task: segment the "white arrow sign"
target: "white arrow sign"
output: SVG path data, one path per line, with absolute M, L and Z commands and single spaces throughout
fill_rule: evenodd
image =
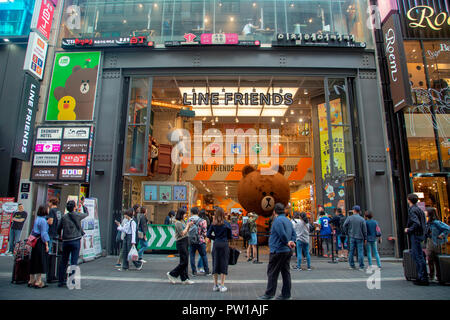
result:
M 150 235 L 150 239 L 148 241 L 148 247 L 150 247 L 155 240 L 156 239 L 156 235 L 152 227 L 150 227 L 148 228 Z
M 168 228 L 169 231 L 171 235 L 171 238 L 168 244 L 167 243 L 167 247 L 169 247 L 169 248 L 173 246 L 173 244 L 175 241 L 175 233 L 174 228 Z
M 162 227 L 160 226 L 158 226 L 158 231 L 160 232 L 161 236 L 161 237 L 156 246 L 157 247 L 161 247 L 165 240 L 167 236 Z

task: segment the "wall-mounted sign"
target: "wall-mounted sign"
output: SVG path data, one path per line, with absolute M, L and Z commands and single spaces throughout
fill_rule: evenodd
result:
M 248 93 L 230 92 L 220 93 L 216 92 L 210 93 L 194 93 L 191 94 L 183 93 L 183 105 L 223 105 L 219 98 L 224 95 L 224 105 L 252 105 L 256 106 L 264 104 L 267 105 L 291 105 L 293 102 L 293 95 L 289 93 L 282 94 L 278 93 Z M 191 95 L 191 99 L 187 97 Z
M 17 125 L 15 141 L 12 157 L 25 161 L 29 161 L 30 157 L 33 140 L 35 119 L 39 98 L 40 87 L 39 82 L 29 75 L 25 74 L 24 88 L 23 89 L 21 102 L 19 106 L 19 115 Z
M 31 180 L 35 181 L 38 180 L 45 180 L 56 181 L 57 179 L 58 173 L 58 169 L 57 167 L 54 167 L 50 168 L 33 168 L 31 174 Z
M 101 54 L 100 52 L 65 52 L 61 53 L 56 53 L 47 106 L 46 121 L 92 121 L 94 112 L 98 75 L 98 70 Z
M 61 149 L 61 142 L 59 141 L 47 141 L 37 140 L 35 144 L 35 152 L 40 153 L 59 153 Z
M 36 139 L 62 139 L 62 134 L 63 130 L 62 128 L 42 127 L 37 129 L 37 135 Z
M 259 40 L 238 40 L 238 34 L 209 34 L 201 34 L 199 39 L 194 33 L 189 33 L 184 35 L 185 41 L 165 41 L 165 46 L 168 47 L 201 46 L 222 45 L 246 46 L 247 47 L 260 46 L 261 44 Z
M 399 18 L 398 14 L 392 14 L 385 22 L 382 27 L 384 39 L 385 51 L 388 68 L 392 101 L 394 105 L 394 111 L 396 112 L 408 105 L 412 105 L 412 98 L 407 67 Z
M 69 127 L 38 127 L 38 136 L 52 136 L 53 140 L 36 140 L 34 147 L 35 149 L 30 181 L 47 181 L 62 182 L 66 181 L 71 182 L 89 182 L 93 134 L 93 127 L 78 127 L 73 126 Z M 81 136 L 85 140 L 75 140 Z M 60 139 L 54 139 L 57 135 Z
M 355 42 L 355 38 L 354 35 L 332 34 L 318 34 L 314 33 L 310 34 L 306 34 L 298 33 L 300 34 L 289 33 L 283 34 L 281 33 L 277 35 L 277 41 L 272 41 L 272 46 L 278 47 L 283 46 L 294 47 L 298 46 L 302 47 L 331 47 L 354 48 L 366 48 L 366 42 Z
M 68 128 L 64 128 L 64 134 L 63 139 L 89 139 L 90 127 L 66 127 Z
M 33 165 L 34 166 L 58 166 L 59 164 L 59 153 L 58 155 L 48 154 L 34 154 Z
M 226 33 L 212 34 L 206 33 L 208 34 L 202 34 L 201 36 L 200 43 L 203 45 L 234 45 L 239 44 L 239 38 L 238 34 L 230 33 Z
M 35 32 L 31 32 L 29 38 L 25 59 L 24 65 L 23 69 L 28 72 L 35 76 L 41 80 L 43 77 L 47 51 L 48 45 L 46 41 L 40 36 Z
M 87 140 L 85 141 L 63 141 L 62 149 L 62 153 L 84 153 L 88 152 L 89 145 L 89 141 Z
M 60 165 L 63 166 L 86 166 L 87 156 L 88 155 L 76 154 L 62 154 L 61 156 L 61 160 Z
M 66 49 L 81 48 L 118 48 L 122 47 L 126 48 L 129 47 L 136 48 L 134 47 L 153 48 L 154 46 L 154 42 L 150 40 L 145 36 L 132 36 L 128 37 L 101 38 L 64 38 L 62 41 L 62 48 Z
M 32 20 L 31 25 L 31 29 L 37 31 L 48 41 L 50 37 L 50 33 L 51 29 L 54 10 L 53 4 L 48 0 L 39 0 L 35 2 L 35 6 Z
M 450 24 L 450 17 L 449 13 L 445 12 L 437 12 L 430 6 L 424 5 L 420 5 L 409 9 L 407 13 L 408 25 L 410 28 L 417 29 L 415 28 L 424 29 L 438 31 L 447 29 L 448 31 Z

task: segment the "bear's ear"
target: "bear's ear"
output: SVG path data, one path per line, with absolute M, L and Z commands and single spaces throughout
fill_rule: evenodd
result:
M 65 88 L 60 86 L 54 89 L 54 96 L 57 100 L 58 102 L 65 94 Z
M 242 170 L 242 174 L 244 178 L 245 177 L 250 173 L 256 170 L 255 169 L 254 167 L 250 165 L 246 165 Z
M 279 165 L 278 164 L 278 168 L 277 167 L 277 166 L 274 166 L 273 165 L 272 170 L 277 171 L 276 169 L 279 169 L 278 170 L 278 172 L 282 175 L 284 175 L 285 171 L 283 167 L 284 166 Z
M 72 73 L 76 73 L 74 72 L 81 70 L 81 66 L 77 66 L 79 65 L 75 66 L 74 66 L 72 70 Z

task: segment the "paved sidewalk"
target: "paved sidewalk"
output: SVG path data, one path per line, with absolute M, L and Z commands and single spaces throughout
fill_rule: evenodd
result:
M 260 255 L 261 264 L 248 263 L 242 253 L 237 265 L 229 267 L 229 275 L 226 283 L 228 293 L 212 292 L 212 277 L 207 277 L 202 274 L 196 277 L 191 276 L 191 280 L 195 281 L 194 285 L 169 284 L 165 273 L 177 265 L 178 258 L 171 258 L 166 255 L 147 254 L 143 257 L 147 262 L 141 271 L 133 270 L 121 272 L 115 268 L 116 256 L 103 257 L 81 265 L 81 290 L 69 290 L 65 287 L 59 289 L 56 284 L 49 284 L 49 288 L 39 289 L 29 288 L 25 285 L 10 284 L 13 257 L 0 257 L 0 299 L 28 299 L 73 300 L 86 299 L 91 300 L 102 299 L 122 300 L 126 299 L 177 300 L 253 300 L 264 293 L 266 285 L 266 273 L 268 257 L 265 253 Z M 292 279 L 292 299 L 333 300 L 379 299 L 388 300 L 419 299 L 450 299 L 450 287 L 433 284 L 428 287 L 418 287 L 404 280 L 402 264 L 384 259 L 379 289 L 367 289 L 367 279 L 372 275 L 362 271 L 348 269 L 348 263 L 342 262 L 335 264 L 328 263 L 329 259 L 312 257 L 313 270 L 291 271 Z M 281 276 L 277 293 L 281 290 Z M 209 263 L 211 268 L 211 258 L 209 254 Z M 295 265 L 295 256 L 291 262 Z

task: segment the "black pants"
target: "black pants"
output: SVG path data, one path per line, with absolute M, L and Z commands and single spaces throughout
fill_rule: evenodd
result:
M 269 263 L 267 271 L 268 279 L 268 283 L 266 291 L 266 296 L 274 296 L 276 292 L 278 277 L 281 271 L 283 285 L 281 295 L 284 297 L 291 297 L 291 279 L 289 263 L 291 258 L 292 254 L 291 252 L 285 252 L 283 253 L 270 253 Z
M 188 279 L 188 265 L 189 261 L 188 244 L 188 237 L 186 237 L 177 241 L 176 242 L 176 247 L 178 251 L 180 260 L 179 263 L 176 268 L 171 271 L 170 274 L 171 276 L 176 277 L 180 276 L 181 281 L 184 281 Z

